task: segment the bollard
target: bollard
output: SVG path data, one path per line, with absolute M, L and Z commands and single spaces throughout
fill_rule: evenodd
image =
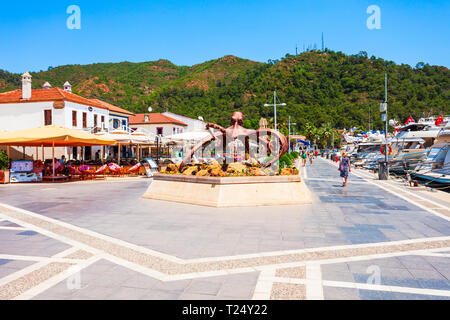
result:
M 379 161 L 379 168 L 378 172 L 379 180 L 388 180 L 388 175 L 387 162 L 385 161 Z

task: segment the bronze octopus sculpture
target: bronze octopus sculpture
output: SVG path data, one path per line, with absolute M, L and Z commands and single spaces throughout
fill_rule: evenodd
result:
M 275 153 L 271 145 L 274 139 L 267 139 L 267 135 L 273 136 L 279 139 L 280 143 L 278 152 L 273 159 L 263 165 L 258 162 L 262 167 L 269 167 L 281 157 L 288 149 L 288 142 L 285 136 L 276 130 L 265 128 L 260 128 L 256 130 L 243 128 L 243 124 L 244 116 L 242 112 L 234 112 L 231 117 L 231 126 L 226 129 L 219 125 L 212 123 L 207 123 L 205 128 L 209 130 L 211 135 L 202 140 L 192 149 L 190 153 L 185 156 L 182 161 L 179 168 L 181 170 L 192 157 L 196 151 L 214 141 L 217 139 L 221 139 L 223 148 L 223 152 L 225 155 L 227 144 L 223 142 L 231 139 L 230 141 L 235 141 L 236 139 L 243 138 L 245 139 L 245 152 L 246 156 L 250 154 L 250 136 L 255 136 L 257 141 L 262 143 L 271 154 Z M 213 132 L 212 129 L 215 129 L 219 131 Z

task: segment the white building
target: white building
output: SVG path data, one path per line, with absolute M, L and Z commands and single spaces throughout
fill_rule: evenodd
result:
M 89 131 L 108 130 L 118 123 L 118 126 L 128 127 L 128 117 L 133 116 L 135 114 L 97 99 L 88 99 L 72 93 L 69 81 L 63 85 L 64 89 L 58 88 L 52 88 L 48 82 L 44 83 L 43 89 L 31 89 L 32 82 L 31 75 L 27 72 L 22 75 L 22 89 L 18 89 L 0 94 L 0 130 L 9 131 L 14 131 L 48 125 L 56 125 L 76 129 Z M 58 148 L 57 157 L 65 153 L 66 158 L 71 155 L 77 156 L 77 150 L 69 150 L 65 148 Z M 35 148 L 27 148 L 26 153 L 29 157 L 36 156 L 35 152 Z M 92 153 L 95 151 L 88 148 L 87 153 Z M 92 154 L 87 154 L 88 159 Z M 11 156 L 14 158 L 14 151 Z M 22 148 L 20 148 L 20 153 L 22 153 Z
M 206 124 L 204 121 L 187 117 L 182 115 L 175 114 L 170 112 L 164 112 L 162 114 L 172 118 L 180 121 L 186 124 L 185 131 L 187 132 L 196 131 L 200 131 L 205 130 Z
M 162 137 L 184 132 L 188 125 L 182 121 L 178 120 L 174 118 L 161 113 L 141 113 L 135 115 L 129 119 L 131 128 L 134 129 L 140 128 L 152 134 L 163 136 Z
M 134 116 L 134 113 L 100 100 L 96 99 L 89 99 L 108 109 L 109 113 L 109 121 L 107 125 L 106 131 L 111 131 L 119 128 L 125 130 L 129 130 L 129 118 Z

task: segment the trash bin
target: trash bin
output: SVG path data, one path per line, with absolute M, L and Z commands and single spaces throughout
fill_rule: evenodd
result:
M 388 180 L 388 173 L 387 162 L 385 161 L 379 161 L 379 170 L 378 172 L 379 176 L 379 180 Z

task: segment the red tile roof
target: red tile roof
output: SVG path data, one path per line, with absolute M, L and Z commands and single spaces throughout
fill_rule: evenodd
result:
M 51 88 L 47 89 L 33 89 L 32 91 L 31 98 L 26 100 L 22 100 L 22 91 L 20 89 L 2 93 L 0 93 L 0 104 L 9 103 L 26 103 L 31 102 L 54 101 L 68 101 L 85 105 L 90 106 L 96 107 L 109 110 L 113 112 L 117 112 L 126 114 L 130 115 L 134 115 L 134 113 L 118 107 L 97 99 L 88 99 L 72 93 L 63 90 L 59 88 Z
M 179 125 L 183 126 L 187 126 L 187 124 L 173 118 L 172 118 L 160 113 L 142 113 L 138 114 L 135 114 L 135 116 L 129 118 L 129 121 L 130 125 L 135 124 L 165 124 L 170 123 Z M 145 115 L 148 115 L 148 121 L 145 121 Z
M 113 105 L 109 103 L 102 101 L 98 99 L 88 99 L 95 102 L 99 104 L 104 106 L 104 108 L 105 108 L 112 112 L 116 113 L 120 113 L 132 116 L 136 115 L 132 112 L 119 107 Z

